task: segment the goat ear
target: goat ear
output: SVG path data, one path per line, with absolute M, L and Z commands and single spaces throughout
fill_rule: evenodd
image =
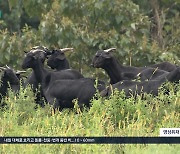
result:
M 63 60 L 66 58 L 64 54 L 62 55 L 58 55 L 58 57 L 56 57 L 56 59 Z
M 102 57 L 108 59 L 112 58 L 112 55 L 108 54 L 102 54 Z M 109 53 L 109 52 L 108 51 L 108 53 Z

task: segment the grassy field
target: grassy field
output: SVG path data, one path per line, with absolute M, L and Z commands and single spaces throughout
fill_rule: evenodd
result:
M 7 103 L 6 109 L 1 109 L 0 114 L 0 136 L 88 136 L 159 136 L 159 128 L 163 128 L 173 127 L 180 128 L 180 84 L 176 85 L 167 84 L 165 90 L 161 90 L 158 97 L 154 97 L 146 94 L 143 99 L 140 96 L 136 98 L 125 98 L 124 94 L 116 91 L 110 98 L 102 98 L 98 96 L 98 99 L 92 99 L 92 107 L 88 110 L 81 112 L 76 104 L 73 110 L 66 109 L 61 112 L 54 112 L 48 104 L 43 108 L 36 108 L 35 106 L 33 94 L 29 89 L 21 90 L 19 95 L 15 96 L 11 91 L 4 101 Z M 67 145 L 57 145 L 53 144 L 45 145 L 35 145 L 31 144 L 23 145 L 9 145 L 0 145 L 0 153 L 34 153 L 32 154 L 41 153 L 114 153 L 152 153 L 163 154 L 171 153 L 175 154 L 180 152 L 180 146 L 178 145 L 133 145 L 116 144 L 82 145 L 69 144 Z M 164 94 L 168 90 L 170 95 Z M 75 105 L 77 102 L 75 99 Z

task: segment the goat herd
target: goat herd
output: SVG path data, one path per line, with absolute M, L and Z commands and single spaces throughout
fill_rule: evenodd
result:
M 164 62 L 146 67 L 138 67 L 124 66 L 118 63 L 115 57 L 113 57 L 112 52 L 116 50 L 115 48 L 111 48 L 106 50 L 99 50 L 95 55 L 92 61 L 92 66 L 96 68 L 101 68 L 105 70 L 108 75 L 110 79 L 110 86 L 106 87 L 105 82 L 91 78 L 86 78 L 80 73 L 76 70 L 70 69 L 68 61 L 66 58 L 64 53 L 68 51 L 73 51 L 73 48 L 67 48 L 56 50 L 50 50 L 43 46 L 37 46 L 32 48 L 29 52 L 25 52 L 25 57 L 23 61 L 22 68 L 25 69 L 32 68 L 32 72 L 23 83 L 23 87 L 30 85 L 36 95 L 36 103 L 43 105 L 42 101 L 43 99 L 55 108 L 63 109 L 64 108 L 72 108 L 75 106 L 72 102 L 73 99 L 78 99 L 78 104 L 81 109 L 84 105 L 88 107 L 90 106 L 90 101 L 98 89 L 102 97 L 111 95 L 113 89 L 124 90 L 126 96 L 137 95 L 144 93 L 150 93 L 148 94 L 158 95 L 158 88 L 166 81 L 179 83 L 180 77 L 180 67 L 175 65 L 168 62 Z M 3 71 L 1 78 L 0 99 L 7 94 L 8 88 L 11 88 L 13 91 L 18 92 L 20 87 L 21 73 L 26 71 L 19 71 L 15 72 L 14 70 L 7 66 L 5 67 L 0 67 L 1 71 Z M 47 64 L 51 69 L 44 68 L 44 63 L 47 58 Z M 135 81 L 137 79 L 140 81 Z

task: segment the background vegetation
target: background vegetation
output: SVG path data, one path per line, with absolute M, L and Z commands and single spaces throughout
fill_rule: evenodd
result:
M 2 15 L 0 19 L 0 65 L 8 64 L 20 70 L 24 54 L 24 50 L 27 51 L 32 47 L 38 45 L 44 45 L 50 48 L 56 48 L 73 47 L 76 51 L 68 56 L 72 67 L 77 69 L 87 76 L 98 76 L 102 79 L 105 73 L 99 69 L 95 70 L 89 66 L 93 56 L 98 49 L 103 49 L 113 47 L 117 48 L 115 55 L 122 64 L 137 66 L 143 66 L 164 61 L 180 64 L 180 19 L 180 1 L 178 0 L 107 0 L 16 0 L 0 0 L 0 8 Z M 171 95 L 164 95 L 163 90 L 158 97 L 147 96 L 145 100 L 131 98 L 125 99 L 123 94 L 117 93 L 109 99 L 104 99 L 100 98 L 92 101 L 92 108 L 87 112 L 77 112 L 66 110 L 60 113 L 52 113 L 50 107 L 40 108 L 34 109 L 33 95 L 30 90 L 21 91 L 18 97 L 11 93 L 5 98 L 8 108 L 0 111 L 0 136 L 95 136 L 159 136 L 159 128 L 166 127 L 180 127 L 179 119 L 180 119 L 180 89 L 178 86 L 176 92 L 171 88 Z M 177 153 L 180 149 L 178 145 L 94 145 L 2 145 L 0 153 L 12 152 L 21 153 L 47 153 L 58 152 L 67 153 L 80 153 L 142 153 L 146 152 L 151 153 Z
M 7 104 L 6 108 L 0 110 L 0 136 L 83 136 L 81 137 L 90 136 L 145 136 L 159 136 L 159 132 L 160 128 L 174 127 L 179 129 L 180 125 L 179 121 L 180 117 L 180 84 L 178 85 L 166 84 L 165 87 L 169 89 L 171 95 L 164 94 L 165 90 L 161 91 L 158 97 L 153 97 L 147 94 L 143 100 L 140 96 L 136 99 L 132 97 L 127 99 L 125 98 L 124 94 L 117 91 L 108 99 L 103 98 L 93 99 L 92 102 L 92 106 L 89 110 L 81 112 L 77 106 L 72 110 L 67 109 L 60 112 L 54 112 L 49 105 L 46 105 L 44 109 L 36 106 L 33 100 L 33 94 L 29 88 L 21 91 L 17 98 L 11 91 L 9 94 L 4 100 Z M 71 153 L 138 153 L 176 153 L 180 150 L 180 145 L 110 145 L 105 145 L 101 144 L 97 145 L 57 145 L 1 145 L 0 153 Z
M 51 0 L 31 0 L 27 1 L 23 0 L 12 0 L 4 1 L 0 0 L 0 8 L 2 12 L 2 16 L 0 22 L 0 50 L 1 54 L 0 61 L 1 65 L 7 64 L 7 63 L 20 68 L 24 50 L 29 50 L 32 46 L 39 45 L 44 45 L 50 48 L 58 48 L 71 47 L 75 48 L 75 53 L 68 56 L 71 61 L 71 66 L 82 71 L 88 75 L 92 74 L 91 69 L 89 71 L 89 65 L 94 54 L 99 49 L 103 49 L 111 47 L 116 47 L 117 49 L 116 55 L 121 63 L 131 65 L 142 66 L 163 61 L 168 61 L 179 64 L 180 51 L 180 22 L 179 20 L 180 0 L 140 0 L 118 0 L 114 1 L 108 0 Z

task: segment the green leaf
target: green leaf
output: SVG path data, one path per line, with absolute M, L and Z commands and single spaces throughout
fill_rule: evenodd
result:
M 118 25 L 123 19 L 123 16 L 115 16 L 115 18 Z
M 131 26 L 132 29 L 136 30 L 136 28 L 135 23 L 132 23 Z

